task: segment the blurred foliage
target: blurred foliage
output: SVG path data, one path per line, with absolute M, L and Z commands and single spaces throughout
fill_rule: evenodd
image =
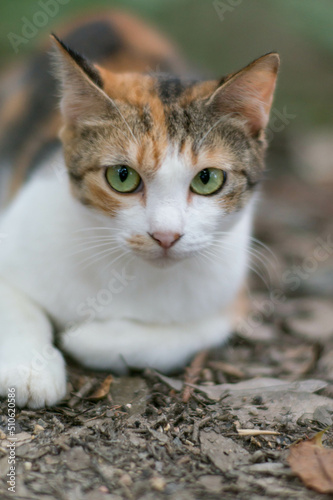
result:
M 212 0 L 69 0 L 67 4 L 59 6 L 59 13 L 43 28 L 38 30 L 38 35 L 21 47 L 16 55 L 8 38 L 9 33 L 21 34 L 24 16 L 30 20 L 40 8 L 37 0 L 1 1 L 0 11 L 1 15 L 0 62 L 2 68 L 8 61 L 14 61 L 32 51 L 38 42 L 65 20 L 72 18 L 88 9 L 94 12 L 100 7 L 109 7 L 126 8 L 151 21 L 174 40 L 188 59 L 193 62 L 196 67 L 205 69 L 208 75 L 219 76 L 240 68 L 255 58 L 274 49 L 281 54 L 282 64 L 275 107 L 281 112 L 285 106 L 288 113 L 296 116 L 290 125 L 292 130 L 332 124 L 333 73 L 333 7 L 332 0 Z M 215 6 L 220 4 L 220 17 Z

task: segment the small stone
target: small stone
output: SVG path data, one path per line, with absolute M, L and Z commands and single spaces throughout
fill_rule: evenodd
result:
M 260 463 L 264 462 L 266 458 L 264 452 L 261 450 L 256 450 L 251 457 L 250 460 L 253 463 Z
M 165 490 L 166 485 L 166 481 L 161 477 L 152 477 L 150 481 L 151 486 L 154 490 L 159 491 L 161 492 Z
M 303 413 L 297 420 L 297 424 L 301 426 L 308 426 L 312 424 L 313 418 L 313 414 L 311 413 Z
M 259 414 L 259 410 L 258 412 L 257 408 L 254 407 L 249 409 L 249 414 L 253 416 L 258 416 Z
M 37 423 L 34 427 L 33 433 L 35 434 L 39 434 L 39 433 L 44 431 L 45 430 L 44 427 L 38 424 Z
M 104 485 L 101 486 L 97 489 L 102 493 L 106 494 L 110 492 L 109 491 L 108 488 Z
M 129 439 L 132 444 L 137 447 L 144 447 L 146 444 L 145 440 L 141 437 L 137 435 L 137 434 L 133 432 L 129 432 Z
M 177 494 L 178 497 L 179 490 L 183 487 L 179 484 L 174 483 L 170 483 L 166 486 L 165 493 L 167 495 L 172 495 Z M 172 498 L 177 498 L 174 496 L 172 496 Z
M 201 450 L 202 454 L 207 456 L 214 464 L 218 468 L 223 472 L 228 471 L 236 466 L 249 462 L 250 456 L 249 452 L 236 442 L 213 431 L 206 432 L 201 430 L 200 435 Z
M 76 472 L 82 470 L 90 468 L 90 458 L 88 454 L 84 450 L 81 446 L 75 446 L 69 450 L 62 453 L 62 460 L 66 463 L 68 468 L 72 471 Z
M 60 459 L 59 455 L 55 456 L 51 455 L 46 455 L 45 458 L 45 462 L 50 465 L 58 464 L 61 459 Z
M 150 432 L 154 438 L 156 438 L 161 444 L 165 444 L 169 442 L 169 438 L 162 432 L 154 430 L 155 429 L 150 429 Z
M 32 467 L 32 463 L 28 461 L 29 462 L 24 462 L 24 469 L 27 471 L 31 471 Z
M 199 482 L 205 487 L 205 489 L 212 493 L 218 493 L 222 490 L 222 485 L 221 476 L 215 475 L 204 475 L 199 478 Z
M 120 477 L 119 482 L 123 485 L 128 487 L 132 485 L 132 480 L 128 473 L 127 475 L 126 473 Z
M 201 453 L 200 448 L 192 446 L 191 449 L 191 453 L 195 455 L 200 456 Z
M 163 462 L 159 461 L 156 461 L 155 464 L 155 468 L 157 472 L 162 472 L 163 468 Z
M 318 423 L 324 427 L 327 427 L 332 425 L 332 417 L 331 413 L 326 406 L 318 406 L 314 412 L 313 416 L 313 420 Z
M 254 397 L 252 401 L 252 404 L 255 405 L 259 406 L 263 404 L 263 400 L 262 396 L 258 395 Z
M 57 417 L 53 416 L 52 421 L 57 428 L 61 431 L 63 431 L 65 427 L 60 421 Z

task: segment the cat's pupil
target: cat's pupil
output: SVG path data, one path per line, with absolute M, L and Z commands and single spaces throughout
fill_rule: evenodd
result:
M 121 182 L 127 181 L 126 180 L 128 176 L 128 171 L 127 167 L 123 166 L 118 170 L 119 177 Z
M 200 175 L 200 179 L 205 186 L 209 181 L 210 177 L 210 175 L 209 170 L 207 169 L 205 169 L 201 171 Z

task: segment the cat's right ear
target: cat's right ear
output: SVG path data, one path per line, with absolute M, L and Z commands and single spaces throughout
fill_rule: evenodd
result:
M 253 136 L 257 136 L 267 126 L 274 93 L 279 65 L 279 55 L 276 53 L 270 53 L 256 60 L 238 72 L 231 75 L 222 83 L 211 97 L 208 104 L 219 114 L 234 114 L 243 118 L 248 126 L 249 131 Z
M 50 35 L 53 40 L 55 48 L 55 75 L 61 83 L 61 109 L 65 122 L 71 124 L 84 120 L 92 119 L 96 115 L 102 117 L 112 105 L 112 101 L 106 94 L 103 89 L 103 82 L 98 67 L 94 65 L 81 55 L 71 49 L 55 35 Z

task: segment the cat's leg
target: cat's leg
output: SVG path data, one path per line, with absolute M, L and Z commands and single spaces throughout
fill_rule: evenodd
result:
M 57 403 L 66 394 L 66 377 L 65 364 L 62 354 L 52 344 L 52 328 L 48 319 L 42 310 L 27 297 L 20 292 L 0 280 L 0 396 L 6 396 L 9 388 L 15 388 L 17 406 L 27 406 L 31 408 L 36 408 Z
M 152 367 L 165 372 L 176 369 L 184 365 L 194 353 L 200 350 L 219 345 L 226 339 L 230 332 L 230 325 L 228 319 L 222 316 L 216 316 L 215 318 L 191 324 L 151 325 L 128 320 L 116 320 L 105 322 L 93 322 L 84 324 L 63 333 L 61 337 L 62 348 L 81 363 L 91 368 L 110 369 L 120 373 L 126 371 L 127 366 L 139 368 Z

